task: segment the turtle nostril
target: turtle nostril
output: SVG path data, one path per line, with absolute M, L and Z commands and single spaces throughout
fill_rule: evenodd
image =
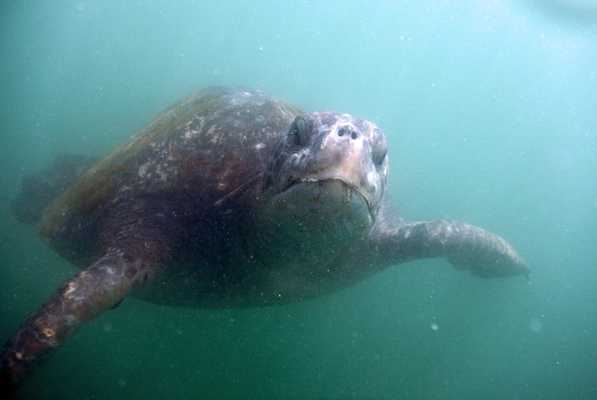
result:
M 346 126 L 339 128 L 337 131 L 337 135 L 341 137 L 342 137 L 345 135 L 351 135 L 349 136 L 353 139 L 357 139 L 359 135 L 357 131 L 356 131 L 350 127 L 347 127 Z

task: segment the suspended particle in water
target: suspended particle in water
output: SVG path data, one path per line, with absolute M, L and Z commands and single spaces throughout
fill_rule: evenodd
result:
M 538 317 L 532 317 L 529 323 L 529 330 L 535 333 L 539 333 L 541 332 L 543 328 L 543 324 L 542 320 Z
M 433 331 L 437 331 L 439 330 L 439 326 L 435 321 L 430 324 L 430 329 Z

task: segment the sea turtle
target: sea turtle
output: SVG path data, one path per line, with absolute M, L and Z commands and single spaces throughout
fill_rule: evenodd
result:
M 528 274 L 525 262 L 503 238 L 466 223 L 443 220 L 412 222 L 389 218 L 388 203 L 383 202 L 389 166 L 386 136 L 373 122 L 336 112 L 304 112 L 292 105 L 269 97 L 260 91 L 226 88 L 211 88 L 199 91 L 166 110 L 128 142 L 81 173 L 72 171 L 78 165 L 72 157 L 55 164 L 46 176 L 54 176 L 61 167 L 74 182 L 65 189 L 63 180 L 36 175 L 45 194 L 63 191 L 40 213 L 38 200 L 23 219 L 30 221 L 40 214 L 39 231 L 52 249 L 82 270 L 64 284 L 17 332 L 7 343 L 0 358 L 2 380 L 7 384 L 17 384 L 40 358 L 62 343 L 80 324 L 117 305 L 129 294 L 155 303 L 204 307 L 241 307 L 280 304 L 315 297 L 355 283 L 387 267 L 426 257 L 446 257 L 454 266 L 485 278 Z M 28 192 L 14 206 L 28 208 Z M 34 180 L 22 190 L 36 191 Z

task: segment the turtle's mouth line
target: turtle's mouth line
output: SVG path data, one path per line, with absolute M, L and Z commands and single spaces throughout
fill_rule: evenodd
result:
M 367 206 L 370 214 L 372 214 L 372 205 L 368 197 L 361 188 L 354 184 L 341 177 L 329 177 L 323 178 L 309 177 L 304 178 L 300 178 L 291 180 L 283 191 L 283 193 L 293 188 L 294 186 L 302 184 L 318 184 L 322 185 L 333 182 L 338 182 L 352 193 L 358 194 L 363 200 Z

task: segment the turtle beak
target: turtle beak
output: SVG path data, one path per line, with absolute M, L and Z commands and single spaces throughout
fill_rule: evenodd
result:
M 340 185 L 335 185 L 337 190 L 342 190 L 342 195 L 345 200 L 352 201 L 354 195 L 359 196 L 366 205 L 369 211 L 370 216 L 373 218 L 375 213 L 374 212 L 373 201 L 370 197 L 370 193 L 364 190 L 359 186 L 353 183 L 354 182 L 341 176 L 324 174 L 324 175 L 317 177 L 310 177 L 299 180 L 302 183 L 318 183 L 321 185 L 332 186 L 326 184 L 335 182 Z

